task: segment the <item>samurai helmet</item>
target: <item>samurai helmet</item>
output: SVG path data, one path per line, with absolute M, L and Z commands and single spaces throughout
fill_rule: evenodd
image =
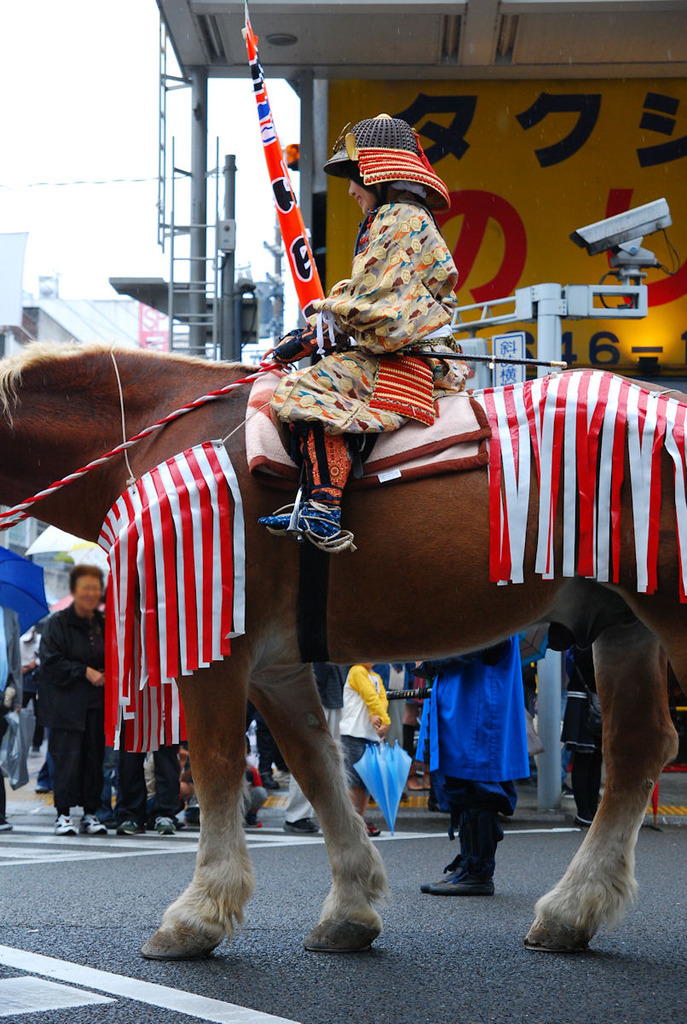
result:
M 434 171 L 423 150 L 417 134 L 406 121 L 386 114 L 381 114 L 376 117 L 362 120 L 355 124 L 351 130 L 348 124 L 342 131 L 334 146 L 333 156 L 324 164 L 324 171 L 332 176 L 360 179 L 367 188 L 377 184 L 395 182 L 408 182 L 423 188 L 426 193 L 426 205 L 435 210 L 447 209 L 450 205 L 449 193 L 445 184 Z

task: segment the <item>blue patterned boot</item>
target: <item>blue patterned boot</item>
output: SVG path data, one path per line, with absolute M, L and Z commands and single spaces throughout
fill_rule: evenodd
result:
M 269 532 L 275 535 L 286 535 L 292 517 L 294 504 L 283 507 L 277 510 L 272 515 L 259 517 L 258 522 L 267 528 Z
M 341 509 L 339 505 L 325 503 L 311 498 L 304 503 L 300 511 L 298 519 L 298 530 L 306 536 L 309 541 L 322 550 L 331 553 L 337 553 L 348 550 L 356 551 L 352 532 L 341 529 Z

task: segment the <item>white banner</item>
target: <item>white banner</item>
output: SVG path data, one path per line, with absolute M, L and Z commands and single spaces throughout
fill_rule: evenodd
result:
M 28 232 L 0 234 L 0 327 L 7 326 L 22 326 L 22 293 L 24 258 Z

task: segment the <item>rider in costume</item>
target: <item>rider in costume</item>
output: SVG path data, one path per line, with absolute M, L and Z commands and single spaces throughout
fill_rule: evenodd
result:
M 434 400 L 442 394 L 464 390 L 467 368 L 460 362 L 416 357 L 412 350 L 456 351 L 450 327 L 456 303 L 457 269 L 431 212 L 450 207 L 448 190 L 427 160 L 414 130 L 404 121 L 383 114 L 357 123 L 324 167 L 325 173 L 349 179 L 349 191 L 365 214 L 356 242 L 351 277 L 336 284 L 326 298 L 315 302 L 308 326 L 286 335 L 272 355 L 279 364 L 292 363 L 316 352 L 324 357 L 314 365 L 285 374 L 276 388 L 270 408 L 279 422 L 290 426 L 294 458 L 304 464 L 306 497 L 298 516 L 298 529 L 319 547 L 332 552 L 353 548 L 353 535 L 341 528 L 341 495 L 352 464 L 345 436 L 396 430 L 410 418 L 431 426 L 435 417 Z M 272 533 L 285 533 L 291 520 L 290 509 L 259 519 Z

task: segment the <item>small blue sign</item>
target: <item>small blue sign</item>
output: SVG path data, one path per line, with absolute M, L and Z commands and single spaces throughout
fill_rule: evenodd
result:
M 512 359 L 526 359 L 526 340 L 524 331 L 518 331 L 492 337 L 492 353 L 495 360 L 499 358 Z M 524 382 L 526 375 L 526 367 L 522 364 L 495 361 L 493 371 L 493 386 L 497 387 Z

